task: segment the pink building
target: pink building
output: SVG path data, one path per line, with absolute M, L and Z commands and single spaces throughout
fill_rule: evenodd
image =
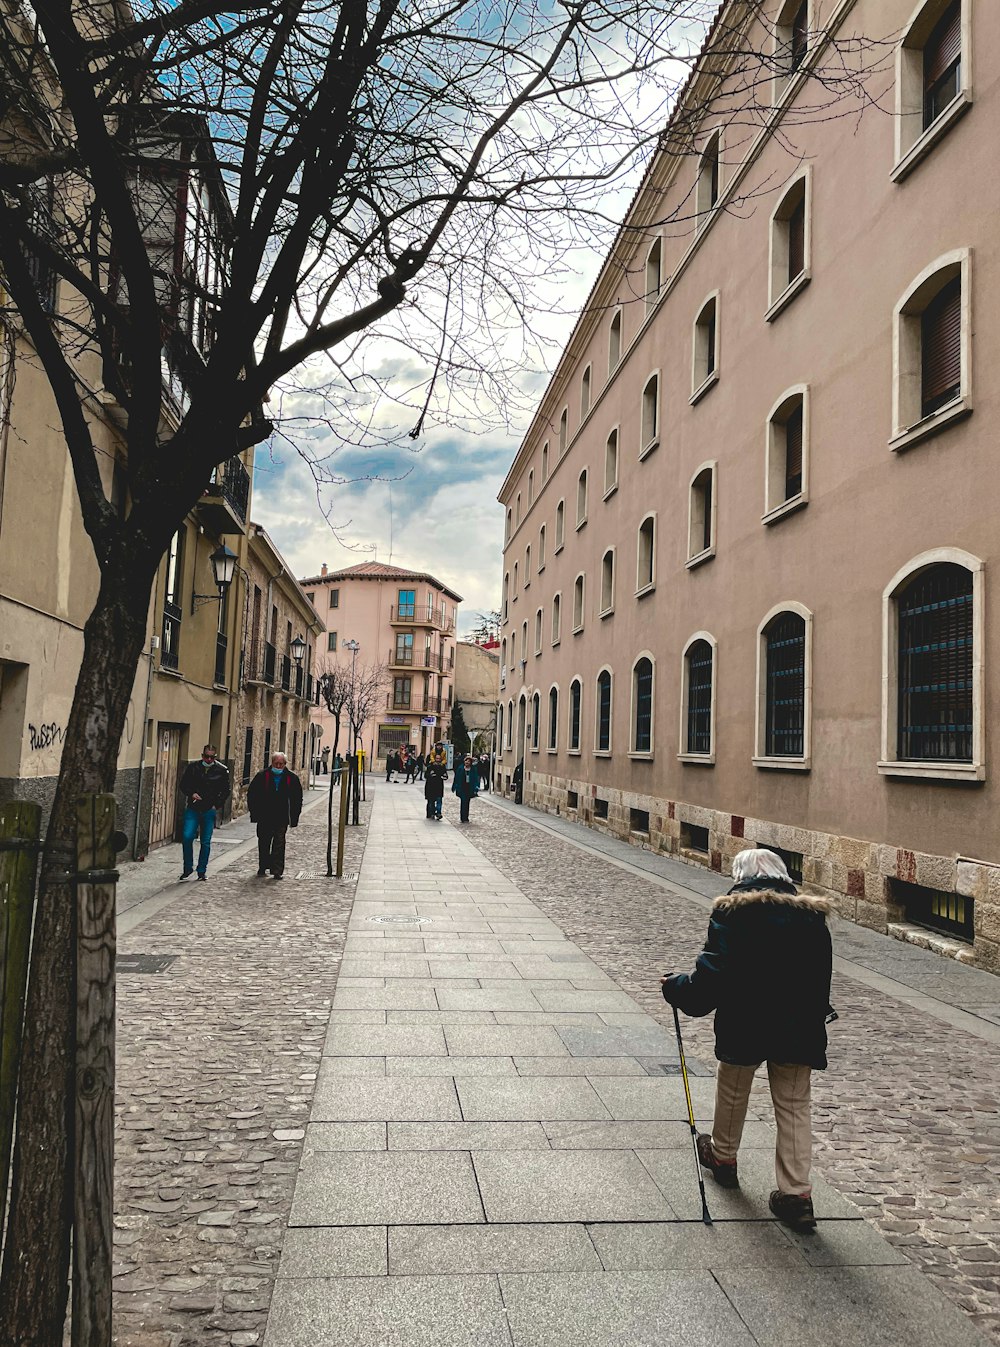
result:
M 768 0 L 760 6 L 723 4 L 717 27 L 646 175 L 499 494 L 506 515 L 501 652 L 502 784 L 523 761 L 525 801 L 728 874 L 733 854 L 753 841 L 780 850 L 796 878 L 833 897 L 842 916 L 1000 971 L 1000 788 L 995 758 L 1000 622 L 987 592 L 1000 562 L 996 431 L 1000 384 L 1000 177 L 994 167 L 1000 114 L 1000 5 L 961 0 Z M 885 54 L 859 90 L 835 83 L 851 36 Z M 766 53 L 756 71 L 728 52 Z
M 316 675 L 337 667 L 348 677 L 353 664 L 359 678 L 377 675 L 380 688 L 374 709 L 362 728 L 361 741 L 370 765 L 383 765 L 387 753 L 411 744 L 424 754 L 434 743 L 448 739 L 454 692 L 455 634 L 461 596 L 431 575 L 377 562 L 366 562 L 331 573 L 324 564 L 319 574 L 300 581 L 327 627 L 317 643 Z M 321 703 L 317 723 L 324 729 L 319 747 L 332 746 L 335 732 L 333 718 Z M 342 724 L 337 751 L 345 754 L 348 744 L 346 722 Z M 358 642 L 356 655 L 346 642 Z

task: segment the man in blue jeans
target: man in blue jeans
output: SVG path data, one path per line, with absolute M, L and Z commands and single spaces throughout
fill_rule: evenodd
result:
M 230 792 L 230 778 L 228 769 L 217 760 L 217 750 L 214 745 L 205 744 L 200 761 L 189 763 L 181 777 L 180 788 L 186 798 L 182 834 L 183 870 L 180 879 L 185 880 L 194 872 L 193 847 L 195 836 L 200 839 L 200 847 L 197 874 L 199 880 L 205 881 L 216 817 L 216 811 L 223 806 Z

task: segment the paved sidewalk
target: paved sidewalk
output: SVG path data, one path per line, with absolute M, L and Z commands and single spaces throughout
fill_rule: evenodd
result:
M 417 791 L 378 791 L 265 1336 L 265 1347 L 575 1347 L 745 1344 L 894 1347 L 911 1339 L 929 1347 L 972 1347 L 985 1342 L 974 1327 L 841 1196 L 821 1181 L 814 1192 L 820 1230 L 812 1239 L 792 1236 L 769 1218 L 766 1201 L 773 1177 L 773 1136 L 765 1097 L 754 1095 L 741 1159 L 741 1192 L 709 1188 L 715 1226 L 703 1227 L 674 1041 L 451 823 L 428 823 Z M 709 1118 L 713 1091 L 709 1065 L 695 1061 L 694 1100 L 699 1119 Z

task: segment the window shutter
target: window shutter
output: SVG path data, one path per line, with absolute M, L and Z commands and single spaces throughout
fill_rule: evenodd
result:
M 922 396 L 922 415 L 927 416 L 951 400 L 960 392 L 961 383 L 961 280 L 957 277 L 944 287 L 926 308 L 921 318 Z
M 805 198 L 803 189 L 803 196 L 796 205 L 788 219 L 788 272 L 787 279 L 789 284 L 805 270 Z
M 790 499 L 801 492 L 802 483 L 803 409 L 801 401 L 789 415 L 785 423 L 786 465 L 785 469 L 786 491 L 785 499 Z
M 925 89 L 930 89 L 961 57 L 961 0 L 954 0 L 937 23 L 924 48 L 924 77 Z

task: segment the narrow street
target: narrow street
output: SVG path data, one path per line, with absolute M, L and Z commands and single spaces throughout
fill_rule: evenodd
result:
M 996 1123 L 1000 1074 L 999 990 L 993 978 L 837 922 L 831 1070 L 815 1077 L 817 1236 L 793 1237 L 769 1218 L 773 1136 L 766 1088 L 755 1094 L 741 1157 L 741 1192 L 707 1187 L 715 1227 L 702 1226 L 672 1026 L 657 986 L 661 970 L 686 967 L 699 948 L 716 877 L 618 844 L 576 825 L 481 797 L 464 829 L 449 795 L 443 824 L 425 820 L 420 786 L 369 784 L 368 828 L 351 832 L 357 887 L 323 878 L 324 811 L 313 805 L 291 842 L 286 882 L 256 881 L 253 852 L 240 854 L 206 886 L 184 886 L 125 935 L 121 955 L 174 956 L 162 971 L 121 977 L 116 1311 L 119 1343 L 137 1347 L 404 1344 L 806 1343 L 973 1344 L 1000 1339 L 1000 1139 Z M 710 1117 L 713 1061 L 710 1020 L 685 1022 L 698 1118 Z

